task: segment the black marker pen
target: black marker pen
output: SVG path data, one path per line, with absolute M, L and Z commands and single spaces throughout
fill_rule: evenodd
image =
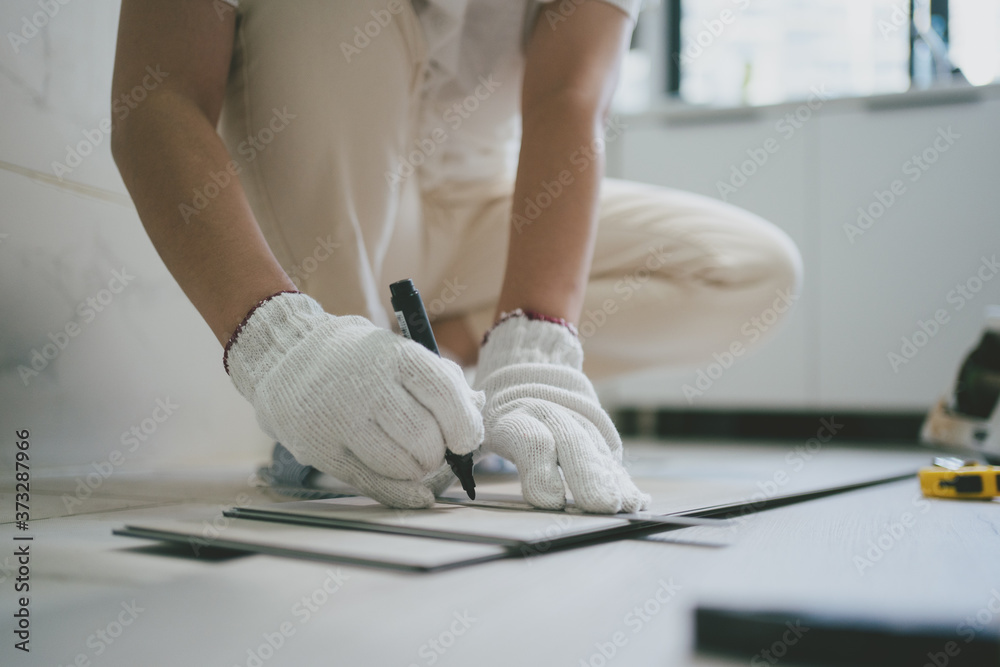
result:
M 439 355 L 439 351 L 423 303 L 417 290 L 409 278 L 390 284 L 391 303 L 401 330 L 405 337 L 419 343 L 429 350 Z M 446 448 L 445 459 L 457 477 L 470 499 L 475 499 L 475 483 L 472 472 L 473 465 L 472 454 L 458 455 Z

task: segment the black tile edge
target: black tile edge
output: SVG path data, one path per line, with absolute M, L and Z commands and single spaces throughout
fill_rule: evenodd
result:
M 634 408 L 624 407 L 610 411 L 622 437 L 687 438 L 719 439 L 728 438 L 751 439 L 788 439 L 803 440 L 817 436 L 817 431 L 826 424 L 835 428 L 838 441 L 857 441 L 898 443 L 905 442 L 916 443 L 925 416 L 925 412 L 906 412 L 843 411 L 691 410 L 664 408 Z

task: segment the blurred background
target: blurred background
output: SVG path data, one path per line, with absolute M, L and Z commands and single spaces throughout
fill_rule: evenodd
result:
M 720 365 L 653 371 L 604 383 L 598 389 L 626 435 L 774 436 L 814 427 L 816 415 L 851 416 L 845 436 L 913 439 L 923 413 L 948 387 L 965 353 L 979 339 L 985 306 L 1000 303 L 995 255 L 1000 251 L 1000 130 L 1000 2 L 989 0 L 666 0 L 646 3 L 634 35 L 614 107 L 625 132 L 608 140 L 608 175 L 685 189 L 728 201 L 769 219 L 790 234 L 803 253 L 806 286 L 792 316 L 757 353 Z M 6 432 L 30 428 L 34 465 L 49 468 L 87 467 L 123 450 L 125 468 L 171 465 L 209 466 L 217 462 L 263 457 L 270 445 L 223 371 L 218 343 L 165 269 L 146 237 L 111 158 L 109 144 L 110 90 L 118 11 L 116 0 L 6 0 L 0 14 L 0 288 L 2 359 L 0 418 Z

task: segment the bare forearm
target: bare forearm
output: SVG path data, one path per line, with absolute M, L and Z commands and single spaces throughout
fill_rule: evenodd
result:
M 209 121 L 194 103 L 182 96 L 168 91 L 146 100 L 113 132 L 114 157 L 145 228 L 164 263 L 220 341 L 224 344 L 247 311 L 260 299 L 279 290 L 295 288 L 270 251 L 256 223 L 237 175 L 227 172 L 231 157 Z M 192 215 L 194 191 L 203 189 L 213 173 L 228 173 L 232 178 L 198 215 Z
M 604 169 L 602 146 L 602 124 L 615 88 L 617 73 L 631 28 L 628 15 L 607 3 L 580 0 L 571 17 L 563 23 L 550 25 L 539 18 L 526 49 L 526 64 L 522 90 L 522 142 L 514 195 L 507 266 L 497 312 L 527 308 L 575 322 L 579 319 L 589 274 L 596 232 L 599 191 Z
M 596 212 L 600 183 L 603 176 L 603 155 L 593 156 L 592 148 L 596 139 L 602 136 L 601 115 L 586 106 L 575 104 L 573 100 L 554 95 L 524 116 L 521 153 L 514 194 L 508 260 L 498 311 L 527 308 L 575 322 L 580 315 L 591 262 L 597 219 Z

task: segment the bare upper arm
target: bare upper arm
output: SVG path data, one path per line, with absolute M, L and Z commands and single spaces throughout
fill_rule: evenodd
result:
M 218 123 L 232 54 L 236 10 L 221 0 L 122 0 L 112 87 L 112 100 L 120 100 L 137 86 L 145 86 L 147 98 L 166 93 L 181 95 L 193 102 L 214 126 Z M 117 126 L 121 120 L 121 114 L 112 114 Z M 158 72 L 160 76 L 150 77 L 150 70 Z
M 566 96 L 576 104 L 585 105 L 601 112 L 605 111 L 614 92 L 621 59 L 629 40 L 632 28 L 632 20 L 626 13 L 614 6 L 598 0 L 585 0 L 569 14 L 560 13 L 557 3 L 543 5 L 526 46 L 522 106 L 523 113 L 529 114 L 533 104 L 554 94 Z

